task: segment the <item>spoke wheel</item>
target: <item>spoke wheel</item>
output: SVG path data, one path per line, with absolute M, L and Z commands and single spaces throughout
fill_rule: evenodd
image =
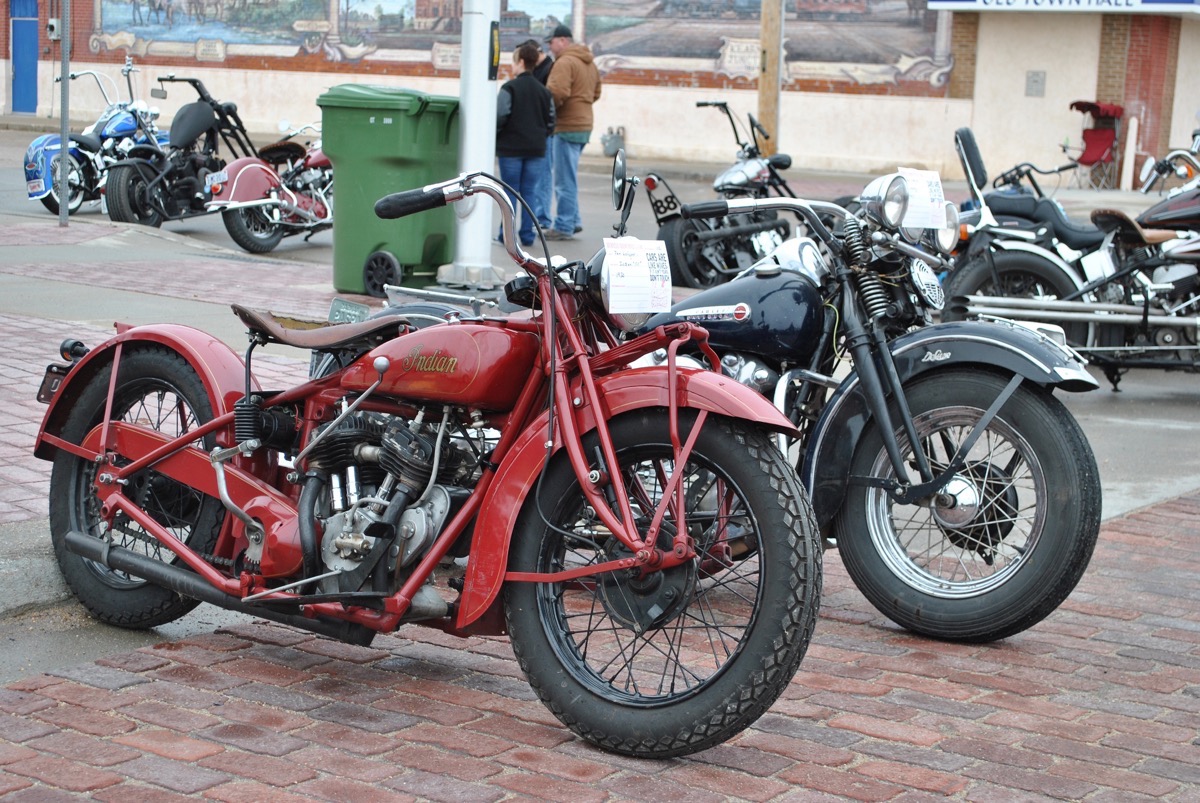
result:
M 94 616 L 109 623 L 132 628 L 146 628 L 172 621 L 194 608 L 197 602 L 68 551 L 63 544 L 66 532 L 73 530 L 110 540 L 112 544 L 166 562 L 176 562 L 175 556 L 126 515 L 117 512 L 109 529 L 102 524 L 101 505 L 96 493 L 97 476 L 105 467 L 60 451 L 52 468 L 50 519 L 55 553 L 69 587 Z M 175 437 L 196 428 L 213 417 L 207 395 L 198 377 L 182 358 L 171 352 L 156 349 L 127 352 L 121 363 L 111 418 Z M 215 542 L 224 514 L 220 502 L 150 469 L 132 476 L 124 489 L 124 494 L 178 539 L 204 554 Z M 65 439 L 79 443 L 102 420 L 108 388 L 108 372 L 101 372 L 84 387 L 63 429 Z
M 620 570 L 563 582 L 509 584 L 506 608 L 514 649 L 530 682 L 557 717 L 583 737 L 607 750 L 642 757 L 680 756 L 718 744 L 751 724 L 783 690 L 802 658 L 814 625 L 820 585 L 820 551 L 806 496 L 791 471 L 761 433 L 710 418 L 684 471 L 685 525 L 698 555 L 679 566 L 655 572 Z M 512 561 L 516 571 L 562 572 L 630 557 L 629 549 L 614 538 L 583 499 L 573 473 L 561 455 L 523 511 Z M 615 418 L 611 432 L 640 533 L 646 532 L 673 466 L 665 412 L 649 411 Z M 669 548 L 681 522 L 669 510 L 657 541 L 659 549 Z
M 674 286 L 702 289 L 727 281 L 727 276 L 719 271 L 725 266 L 715 245 L 706 244 L 699 239 L 698 232 L 707 226 L 696 221 L 674 218 L 660 226 L 657 239 L 664 240 Z
M 946 282 L 946 297 L 975 295 L 1027 299 L 1058 300 L 1075 291 L 1075 285 L 1058 266 L 1036 255 L 1020 252 L 995 252 L 993 256 L 995 271 L 984 257 L 969 263 L 952 273 Z M 1069 342 L 1076 347 L 1089 345 L 1090 324 L 1082 322 L 1064 322 L 1063 328 Z M 949 303 L 942 313 L 942 319 L 948 321 L 961 319 L 961 315 L 953 312 Z
M 81 208 L 85 197 L 85 180 L 82 169 L 76 159 L 68 153 L 66 157 L 68 161 L 68 177 L 67 208 L 68 214 L 74 214 Z M 53 214 L 60 214 L 60 200 L 63 196 L 61 173 L 61 153 L 50 160 L 50 170 L 51 188 L 49 193 L 41 199 L 43 206 Z
M 926 635 L 953 640 L 987 641 L 1008 636 L 1035 624 L 1056 608 L 1075 586 L 1086 567 L 1098 536 L 1101 502 L 1098 471 L 1090 448 L 1075 419 L 1051 394 L 1021 385 L 968 451 L 965 464 L 933 497 L 902 505 L 881 488 L 853 482 L 836 523 L 839 549 L 851 578 L 878 609 L 903 626 Z M 981 372 L 961 371 L 922 378 L 906 389 L 923 452 L 935 476 L 947 467 L 1006 383 L 1003 378 Z M 857 449 L 849 475 L 896 479 L 877 428 L 872 427 Z M 895 434 L 907 467 L 904 484 L 920 483 L 911 446 L 899 429 Z
M 284 227 L 279 223 L 270 219 L 266 210 L 259 207 L 227 210 L 222 212 L 222 219 L 227 231 L 236 244 L 250 253 L 267 253 L 275 249 L 284 237 Z

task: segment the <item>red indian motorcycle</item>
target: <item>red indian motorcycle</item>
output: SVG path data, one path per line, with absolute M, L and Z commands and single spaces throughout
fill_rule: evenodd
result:
M 116 336 L 90 350 L 75 340 L 62 344 L 69 366 L 50 365 L 39 397 L 50 405 L 37 436 L 36 455 L 53 462 L 49 509 L 55 554 L 69 586 L 94 617 L 117 626 L 145 629 L 174 620 L 204 601 L 357 644 L 414 622 L 459 635 L 508 633 L 521 668 L 541 699 L 567 727 L 605 750 L 642 757 L 674 757 L 711 747 L 740 732 L 767 710 L 795 674 L 814 631 L 821 580 L 821 555 L 808 497 L 769 436 L 796 430 L 764 397 L 715 371 L 683 368 L 674 358 L 689 343 L 715 359 L 702 328 L 681 321 L 621 342 L 618 335 L 646 319 L 606 311 L 604 255 L 548 269 L 517 246 L 511 206 L 499 181 L 477 173 L 381 199 L 376 213 L 390 219 L 483 193 L 501 206 L 506 250 L 526 272 L 506 286 L 509 301 L 533 310 L 527 318 L 456 317 L 419 329 L 397 316 L 303 330 L 287 328 L 269 314 L 234 306 L 251 340 L 244 360 L 214 337 L 181 325 L 118 326 Z M 251 368 L 254 348 L 271 343 L 358 356 L 322 377 L 280 391 L 261 388 Z M 613 177 L 627 219 L 632 202 L 622 168 Z M 633 369 L 630 362 L 661 348 L 665 365 Z
M 212 199 L 205 205 L 209 210 L 221 210 L 224 225 L 234 242 L 250 253 L 271 252 L 286 237 L 307 232 L 306 239 L 319 232 L 331 228 L 333 223 L 333 169 L 318 140 L 302 144 L 292 139 L 305 132 L 320 133 L 316 126 L 310 124 L 290 132 L 280 141 L 259 149 L 258 154 L 237 159 L 223 169 L 205 177 Z

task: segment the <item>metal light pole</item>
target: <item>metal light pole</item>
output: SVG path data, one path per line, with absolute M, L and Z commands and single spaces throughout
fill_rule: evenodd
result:
M 69 94 L 69 85 L 71 37 L 71 9 L 70 0 L 62 0 L 62 36 L 60 41 L 61 57 L 61 92 L 60 113 L 61 117 L 58 197 L 59 207 L 59 226 L 65 227 L 69 226 L 69 210 L 70 194 L 69 179 L 70 175 L 69 152 L 70 147 Z M 55 179 L 51 175 L 51 183 Z
M 460 66 L 460 126 L 459 167 L 461 172 L 494 171 L 497 94 L 495 68 L 498 64 L 500 1 L 496 0 L 465 0 L 463 6 L 462 48 Z M 503 283 L 503 273 L 491 265 L 491 244 L 497 235 L 493 220 L 493 201 L 489 198 L 474 197 L 454 204 L 457 219 L 454 264 L 439 267 L 437 279 L 439 283 L 490 289 Z

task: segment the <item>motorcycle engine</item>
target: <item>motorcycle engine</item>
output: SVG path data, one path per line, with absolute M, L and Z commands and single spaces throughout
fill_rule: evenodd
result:
M 316 505 L 321 558 L 325 571 L 338 573 L 321 581 L 321 593 L 332 594 L 368 591 L 395 593 L 407 575 L 407 570 L 433 543 L 451 512 L 463 504 L 479 475 L 477 453 L 463 437 L 450 435 L 451 422 L 447 418 L 434 424 L 424 423 L 421 415 L 412 420 L 364 412 L 318 430 L 308 464 L 308 475 L 327 478 Z M 413 614 L 431 616 L 441 615 L 441 610 L 422 610 L 415 599 Z
M 1155 285 L 1162 286 L 1170 285 L 1170 289 L 1167 293 L 1167 297 L 1174 305 L 1183 302 L 1187 302 L 1184 307 L 1177 311 L 1182 312 L 1195 308 L 1200 299 L 1200 278 L 1196 266 L 1188 264 L 1178 263 L 1156 268 L 1152 274 L 1152 280 Z

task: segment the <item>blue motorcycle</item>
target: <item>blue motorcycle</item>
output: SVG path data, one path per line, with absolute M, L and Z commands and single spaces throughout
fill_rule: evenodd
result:
M 121 71 L 127 82 L 130 100 L 121 102 L 119 89 L 112 77 L 92 70 L 68 73 L 70 80 L 90 75 L 95 80 L 107 105 L 95 123 L 78 133 L 71 133 L 67 157 L 68 164 L 67 191 L 62 193 L 61 137 L 58 133 L 38 136 L 27 149 L 24 165 L 29 200 L 39 200 L 53 214 L 59 214 L 61 198 L 65 197 L 68 213 L 73 214 L 80 209 L 85 201 L 99 201 L 105 184 L 109 166 L 125 158 L 133 146 L 154 141 L 165 143 L 169 137 L 166 132 L 159 131 L 155 123 L 160 112 L 140 100 L 133 100 L 132 73 L 137 72 L 128 56 Z

